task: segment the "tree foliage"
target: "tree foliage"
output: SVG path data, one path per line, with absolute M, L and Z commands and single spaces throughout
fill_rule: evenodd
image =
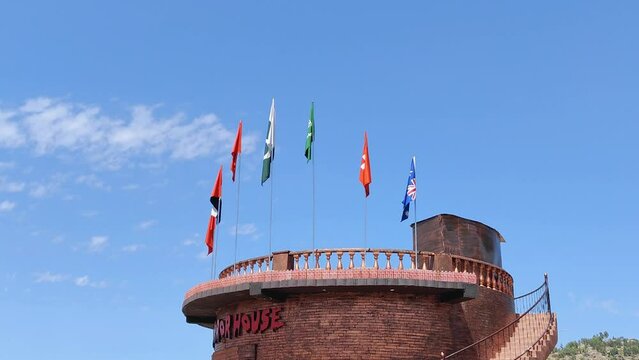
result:
M 639 359 L 639 340 L 635 339 L 628 339 L 621 337 L 618 338 L 614 337 L 610 338 L 608 332 L 603 331 L 589 339 L 584 338 L 578 341 L 569 342 L 565 345 L 555 349 L 549 359 L 563 359 L 567 360 L 590 359 L 598 358 L 605 359 L 625 360 L 630 359 Z

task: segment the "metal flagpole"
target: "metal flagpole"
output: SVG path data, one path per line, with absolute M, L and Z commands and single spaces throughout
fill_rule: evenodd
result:
M 270 176 L 270 208 L 269 231 L 269 249 L 268 251 L 269 261 L 267 265 L 267 270 L 271 270 L 269 269 L 272 268 L 272 233 L 273 211 L 273 193 L 274 173 L 273 152 L 271 152 Z
M 364 212 L 364 247 L 366 250 L 367 246 L 367 196 L 365 197 Z
M 216 270 L 212 270 L 215 268 L 215 255 L 214 253 L 212 257 L 211 255 L 211 280 L 213 280 L 213 272 Z
M 216 261 L 218 250 L 218 246 L 217 242 L 219 242 L 219 226 L 216 226 L 214 237 L 215 241 L 214 243 L 214 247 L 213 266 L 211 276 L 211 280 L 214 280 L 214 274 L 216 273 L 217 259 Z M 215 221 L 217 221 L 217 218 L 215 218 Z
M 237 188 L 236 215 L 235 238 L 234 261 L 234 266 L 233 271 L 234 275 L 236 271 L 237 257 L 237 250 L 238 236 L 239 218 L 240 196 L 241 173 L 241 159 L 242 157 L 240 152 L 238 155 L 238 173 Z
M 312 218 L 312 242 L 313 258 L 315 255 L 315 240 L 316 226 L 315 221 L 316 221 L 315 188 L 315 163 L 316 159 L 315 146 L 315 125 L 313 122 L 313 141 L 311 144 L 312 150 L 311 148 L 312 160 Z
M 415 259 L 415 265 L 417 269 L 418 258 L 417 239 L 417 225 L 416 227 L 417 219 L 417 187 L 415 187 L 415 191 L 414 212 L 414 239 Z M 413 158 L 413 163 L 415 168 L 415 172 L 413 175 L 415 178 L 415 186 L 416 184 L 416 161 L 414 156 Z

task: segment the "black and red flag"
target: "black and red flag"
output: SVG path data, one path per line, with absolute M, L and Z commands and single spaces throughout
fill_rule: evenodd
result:
M 214 245 L 214 236 L 216 224 L 220 223 L 221 219 L 222 195 L 222 167 L 221 165 L 216 179 L 216 181 L 211 193 L 210 200 L 212 207 L 209 223 L 206 235 L 205 242 L 208 248 L 208 252 L 207 255 L 212 253 Z

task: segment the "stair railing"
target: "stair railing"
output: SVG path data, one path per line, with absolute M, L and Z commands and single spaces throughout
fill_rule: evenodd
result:
M 509 359 L 518 359 L 529 352 L 545 335 L 552 325 L 552 318 L 547 273 L 545 277 L 543 284 L 536 289 L 515 299 L 515 310 L 519 315 L 511 322 L 487 336 L 471 344 L 448 355 L 442 354 L 442 359 L 493 359 L 509 342 L 514 352 Z M 518 326 L 525 323 L 526 328 L 517 332 Z

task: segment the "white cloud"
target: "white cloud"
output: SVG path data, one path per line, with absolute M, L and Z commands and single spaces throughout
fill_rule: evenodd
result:
M 150 219 L 150 220 L 143 221 L 138 224 L 137 227 L 138 228 L 142 230 L 146 230 L 158 224 L 157 220 Z
M 87 175 L 82 175 L 77 177 L 75 181 L 77 184 L 81 184 L 92 188 L 101 190 L 105 190 L 107 191 L 111 189 L 110 186 L 105 183 L 101 180 L 95 175 L 94 174 L 91 174 Z
M 136 190 L 140 187 L 138 184 L 127 184 L 122 187 L 122 191 L 123 190 L 129 191 Z
M 68 277 L 67 275 L 59 274 L 52 274 L 51 272 L 47 271 L 48 272 L 40 273 L 36 274 L 36 278 L 35 282 L 38 283 L 54 283 L 63 281 Z
M 14 193 L 23 191 L 25 187 L 25 183 L 21 182 L 14 182 L 9 180 L 5 177 L 0 177 L 0 192 L 7 192 Z
M 145 246 L 142 244 L 132 244 L 122 247 L 122 251 L 127 252 L 136 252 L 144 248 Z
M 191 237 L 184 239 L 182 243 L 185 246 L 192 246 L 201 243 L 203 243 L 203 239 L 201 239 L 201 237 L 199 233 L 194 233 Z
M 45 182 L 33 182 L 29 184 L 30 189 L 29 194 L 31 197 L 38 198 L 42 198 L 48 196 L 57 191 L 68 178 L 68 174 L 56 173 L 49 177 L 49 179 Z
M 13 168 L 15 164 L 12 162 L 6 162 L 0 161 L 0 170 Z
M 8 148 L 15 148 L 24 144 L 25 142 L 25 137 L 19 127 L 15 122 L 11 121 L 13 116 L 15 115 L 15 112 L 5 112 L 0 109 L 0 146 Z
M 79 287 L 86 287 L 88 286 L 94 288 L 105 288 L 108 284 L 104 281 L 91 281 L 88 275 L 85 275 L 80 277 L 76 277 L 74 281 L 74 284 Z
M 99 212 L 95 210 L 85 210 L 80 213 L 81 216 L 88 218 L 93 218 L 99 215 Z
M 256 225 L 252 223 L 248 223 L 246 224 L 240 224 L 238 227 L 238 235 L 243 236 L 253 236 L 254 238 L 258 236 L 257 229 Z M 230 234 L 233 235 L 235 234 L 235 226 L 230 227 Z
M 51 241 L 52 243 L 56 244 L 60 244 L 64 242 L 64 236 L 60 235 L 56 235 L 58 236 L 53 237 Z
M 7 212 L 12 210 L 15 208 L 16 204 L 15 202 L 7 201 L 9 200 L 5 200 L 1 202 L 0 203 L 0 212 Z
M 86 276 L 79 277 L 74 280 L 75 285 L 82 287 L 87 286 L 89 283 L 89 277 L 85 275 Z
M 104 236 L 93 236 L 90 240 L 88 246 L 89 253 L 90 252 L 99 252 L 103 250 L 108 244 L 108 237 Z
M 124 118 L 107 115 L 97 106 L 90 106 L 44 97 L 27 100 L 19 109 L 0 110 L 0 147 L 11 148 L 21 147 L 30 148 L 38 155 L 50 154 L 57 152 L 80 153 L 89 161 L 108 168 L 116 169 L 136 157 L 143 156 L 168 156 L 174 159 L 191 159 L 204 156 L 225 154 L 229 151 L 234 137 L 234 129 L 224 126 L 214 114 L 207 114 L 190 120 L 180 113 L 167 117 L 159 117 L 154 112 L 155 108 L 142 105 L 133 107 L 129 116 Z M 243 138 L 244 152 L 249 153 L 255 149 L 256 137 L 249 134 Z
M 597 299 L 586 299 L 582 302 L 581 307 L 582 309 L 591 310 L 598 310 L 606 312 L 610 314 L 616 315 L 620 313 L 620 311 L 615 300 L 611 299 L 605 299 L 601 300 Z
M 213 256 L 213 254 L 208 254 L 208 250 L 204 250 L 199 253 L 198 252 L 197 259 L 201 260 L 205 260 L 208 259 L 209 256 Z
M 30 196 L 37 198 L 41 198 L 45 196 L 49 193 L 49 189 L 46 185 L 42 184 L 34 184 L 32 188 L 29 193 Z

